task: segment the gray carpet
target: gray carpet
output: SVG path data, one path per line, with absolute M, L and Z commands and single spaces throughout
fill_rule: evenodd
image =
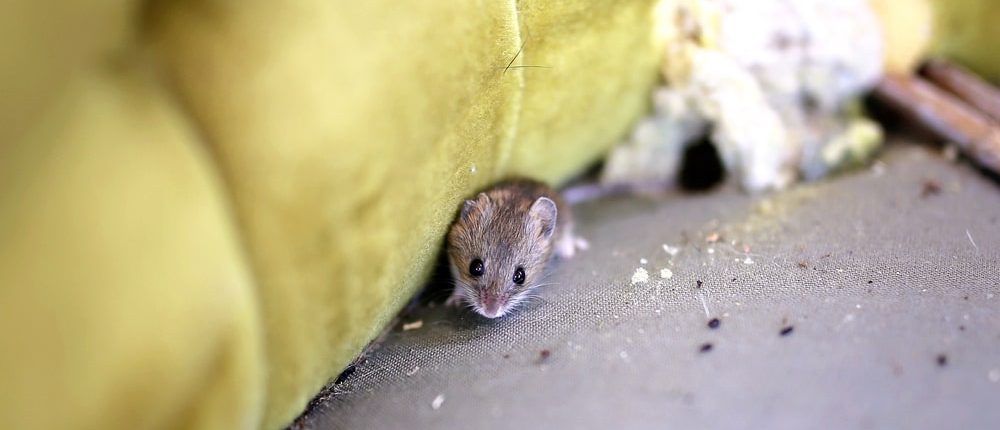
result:
M 779 194 L 751 197 L 729 188 L 707 194 L 650 198 L 623 198 L 587 203 L 577 208 L 581 234 L 591 242 L 590 250 L 553 267 L 549 285 L 527 310 L 494 322 L 438 306 L 420 309 L 403 322 L 423 321 L 421 328 L 406 330 L 396 326 L 379 347 L 293 427 L 322 429 L 477 428 L 1000 428 L 1000 187 L 964 163 L 952 163 L 925 148 L 897 143 L 882 155 L 877 166 Z M 649 281 L 632 283 L 639 267 L 647 270 Z M 674 257 L 664 250 L 663 244 L 679 248 Z M 709 318 L 720 318 L 717 329 L 708 328 Z M 673 272 L 669 280 L 661 277 L 662 268 Z

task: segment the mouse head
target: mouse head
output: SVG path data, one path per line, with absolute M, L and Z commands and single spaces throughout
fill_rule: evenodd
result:
M 553 200 L 542 196 L 536 199 L 512 199 L 480 193 L 476 199 L 465 201 L 458 219 L 448 235 L 448 255 L 457 294 L 478 313 L 488 318 L 495 318 L 505 314 L 529 298 L 529 293 L 538 283 L 550 255 L 557 217 L 557 208 Z

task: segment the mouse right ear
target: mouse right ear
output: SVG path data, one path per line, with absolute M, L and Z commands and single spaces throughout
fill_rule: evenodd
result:
M 554 201 L 546 197 L 539 197 L 532 205 L 529 210 L 532 217 L 540 223 L 541 233 L 545 239 L 549 239 L 554 232 L 557 220 L 557 206 Z
M 481 205 L 485 205 L 488 201 L 488 196 L 484 193 L 479 193 L 475 200 L 467 200 L 465 201 L 461 211 L 461 217 L 463 221 L 468 221 L 470 217 L 471 217 L 475 210 L 481 209 Z

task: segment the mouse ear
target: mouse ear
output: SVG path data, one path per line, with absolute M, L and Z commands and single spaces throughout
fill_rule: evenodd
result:
M 542 236 L 547 239 L 551 237 L 555 230 L 557 217 L 557 207 L 553 200 L 546 197 L 539 197 L 532 205 L 529 212 L 532 218 L 537 220 L 541 225 Z
M 471 217 L 475 210 L 480 209 L 486 204 L 487 204 L 489 200 L 488 196 L 484 193 L 479 193 L 475 200 L 467 200 L 465 201 L 461 211 L 461 217 L 463 221 L 468 221 L 470 217 Z

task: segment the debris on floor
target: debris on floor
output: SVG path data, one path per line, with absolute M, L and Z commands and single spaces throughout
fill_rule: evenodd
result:
M 927 198 L 931 196 L 937 195 L 941 193 L 941 185 L 936 181 L 932 179 L 928 179 L 923 182 L 922 189 L 920 194 L 922 198 Z
M 939 367 L 944 367 L 946 366 L 948 362 L 948 358 L 946 354 L 938 354 L 936 358 L 936 362 Z
M 551 355 L 551 351 L 547 349 L 544 349 L 540 351 L 539 356 L 537 362 L 539 364 L 543 364 L 548 360 Z
M 649 276 L 648 272 L 645 268 L 637 268 L 631 278 L 631 284 L 639 284 L 648 282 Z
M 431 407 L 433 410 L 437 410 L 441 407 L 444 402 L 445 398 L 443 394 L 440 394 L 435 397 L 431 403 Z
M 402 327 L 403 331 L 407 331 L 419 329 L 423 326 L 423 320 L 419 320 L 412 322 L 408 323 L 404 323 Z
M 780 332 L 781 337 L 782 336 L 787 336 L 791 334 L 794 330 L 794 326 L 787 326 L 783 328 L 782 328 Z

